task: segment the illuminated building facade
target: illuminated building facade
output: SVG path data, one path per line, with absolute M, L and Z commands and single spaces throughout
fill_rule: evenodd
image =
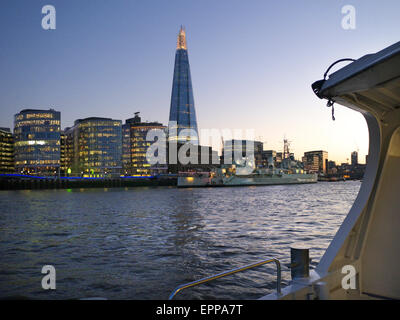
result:
M 14 139 L 10 129 L 8 128 L 0 128 L 0 173 L 5 174 L 14 172 L 14 159 L 13 155 L 14 151 Z
M 302 160 L 304 167 L 304 169 L 309 173 L 318 173 L 319 171 L 319 159 L 318 155 L 314 154 L 310 155 L 304 156 L 303 155 Z
M 122 158 L 123 166 L 123 174 L 130 176 L 149 176 L 167 172 L 168 168 L 167 163 L 153 164 L 153 165 L 148 162 L 146 155 L 148 149 L 153 142 L 151 141 L 147 141 L 147 135 L 150 130 L 156 129 L 166 131 L 166 127 L 157 122 L 142 122 L 138 112 L 136 112 L 134 118 L 127 119 L 125 124 L 123 126 L 123 140 L 122 138 L 123 150 Z
M 60 171 L 61 175 L 65 175 L 65 174 L 67 171 L 68 165 L 66 157 L 67 155 L 67 141 L 66 136 L 64 131 L 61 131 L 60 134 Z
M 175 57 L 175 61 L 173 81 L 171 99 L 169 121 L 169 140 L 176 141 L 182 143 L 189 141 L 194 144 L 198 144 L 198 132 L 196 116 L 194 103 L 190 69 L 186 40 L 185 30 L 181 27 L 178 37 Z M 192 131 L 187 133 L 181 131 L 189 128 Z
M 72 136 L 71 142 L 67 142 L 67 151 L 73 144 L 73 158 L 71 170 L 71 175 L 87 177 L 114 177 L 119 176 L 122 168 L 121 162 L 122 150 L 122 121 L 109 118 L 90 117 L 90 118 L 76 120 L 73 128 L 71 128 L 67 134 L 67 138 Z
M 126 123 L 122 125 L 122 170 L 121 174 L 127 176 L 131 174 L 131 147 L 130 124 L 126 122 Z
M 15 170 L 19 173 L 30 174 L 55 175 L 59 173 L 60 165 L 60 112 L 51 109 L 47 110 L 26 109 L 15 115 L 14 120 L 14 158 Z
M 72 174 L 72 169 L 74 165 L 74 132 L 73 128 L 67 127 L 61 132 L 60 137 L 60 174 L 63 176 L 68 176 Z M 78 170 L 75 170 L 74 174 L 77 175 Z
M 305 170 L 311 173 L 327 174 L 328 153 L 329 152 L 320 150 L 318 151 L 312 151 L 306 152 L 304 153 L 304 157 L 302 158 Z

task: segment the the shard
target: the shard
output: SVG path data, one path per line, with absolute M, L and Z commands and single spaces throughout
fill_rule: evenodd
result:
M 171 100 L 169 122 L 169 140 L 175 140 L 181 143 L 190 142 L 194 144 L 198 144 L 198 133 L 196 115 L 194 103 L 190 69 L 187 47 L 185 29 L 181 26 L 178 36 L 176 52 Z

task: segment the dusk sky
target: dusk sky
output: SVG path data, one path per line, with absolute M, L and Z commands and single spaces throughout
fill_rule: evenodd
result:
M 380 50 L 400 40 L 400 0 L 307 1 L 180 0 L 163 0 L 67 1 L 1 0 L 0 5 L 0 127 L 13 127 L 13 115 L 26 108 L 47 109 L 51 107 L 61 112 L 62 128 L 73 125 L 74 120 L 91 116 L 106 117 L 123 120 L 131 117 L 139 110 L 143 120 L 168 122 L 176 42 L 180 25 L 184 25 L 186 29 L 198 129 L 255 129 L 257 139 L 265 142 L 265 148 L 282 151 L 284 135 L 291 141 L 291 149 L 299 160 L 305 150 L 328 150 L 330 160 L 345 162 L 352 151 L 359 149 L 359 161 L 363 163 L 368 150 L 368 133 L 364 119 L 359 113 L 335 104 L 335 122 L 331 118 L 331 110 L 326 107 L 326 101 L 318 99 L 311 90 L 311 83 L 320 79 L 331 63 L 342 58 L 357 58 Z M 44 30 L 41 25 L 43 5 L 52 4 L 56 9 L 56 30 Z M 356 10 L 356 28 L 348 31 L 342 28 L 342 6 L 352 4 Z

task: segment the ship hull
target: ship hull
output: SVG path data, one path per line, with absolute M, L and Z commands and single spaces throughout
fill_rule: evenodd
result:
M 294 184 L 313 183 L 317 182 L 317 175 L 311 174 L 283 174 L 282 176 L 276 175 L 268 176 L 264 177 L 260 176 L 248 177 L 234 176 L 230 179 L 224 182 L 224 185 L 229 186 L 254 185 L 273 185 L 290 184 Z
M 200 187 L 217 187 L 240 186 L 276 185 L 295 184 L 300 184 L 317 183 L 317 174 L 283 174 L 281 175 L 259 175 L 237 176 L 232 176 L 228 178 L 224 179 L 213 179 L 201 177 L 178 177 L 178 182 L 177 186 L 181 188 Z

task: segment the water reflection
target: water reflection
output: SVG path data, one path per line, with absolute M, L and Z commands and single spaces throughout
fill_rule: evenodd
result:
M 299 243 L 310 248 L 313 265 L 317 263 L 352 204 L 359 190 L 360 182 L 339 182 L 310 185 L 257 187 L 188 189 L 165 188 L 77 189 L 42 191 L 0 191 L 0 296 L 26 296 L 31 298 L 58 299 L 100 296 L 112 299 L 165 299 L 177 285 L 270 257 L 276 257 L 288 263 L 290 244 Z M 256 298 L 273 290 L 275 285 L 275 271 L 272 265 L 263 267 L 182 292 L 176 298 L 243 299 Z M 57 272 L 57 288 L 54 292 L 41 290 L 41 267 L 46 264 L 55 265 Z M 290 278 L 289 271 L 283 270 L 284 284 Z

